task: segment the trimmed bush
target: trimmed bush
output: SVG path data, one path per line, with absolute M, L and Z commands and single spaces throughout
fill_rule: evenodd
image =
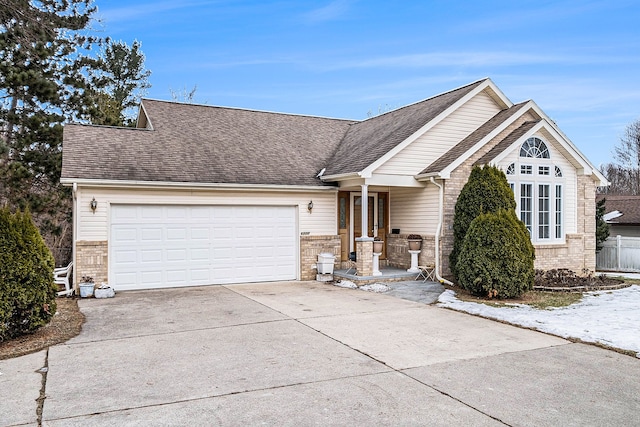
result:
M 51 253 L 45 244 L 28 211 L 24 213 L 19 211 L 14 214 L 10 213 L 8 208 L 1 208 L 0 213 L 0 341 L 34 331 L 48 322 L 56 311 L 56 288 L 53 282 L 54 259 Z
M 481 214 L 489 212 L 495 212 L 501 209 L 515 210 L 516 205 L 512 191 L 503 172 L 498 168 L 491 166 L 480 167 L 476 166 L 472 170 L 468 180 L 461 191 L 456 202 L 453 225 L 454 235 L 454 243 L 452 251 L 449 256 L 450 267 L 454 276 L 458 279 L 458 272 L 457 267 L 459 254 L 466 234 L 472 221 Z
M 518 220 L 514 211 L 501 209 L 497 212 L 482 214 L 472 221 L 462 245 L 457 266 L 460 286 L 475 295 L 493 298 L 510 298 L 517 297 L 524 292 L 532 289 L 535 275 L 534 264 L 534 249 L 524 223 Z

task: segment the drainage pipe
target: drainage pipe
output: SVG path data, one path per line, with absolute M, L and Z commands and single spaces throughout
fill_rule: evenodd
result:
M 453 285 L 453 283 L 443 278 L 440 274 L 440 251 L 439 242 L 442 229 L 443 219 L 444 194 L 444 190 L 442 184 L 437 183 L 433 177 L 431 177 L 430 180 L 432 184 L 436 185 L 439 189 L 439 218 L 435 238 L 435 275 L 438 280 L 442 283 L 446 283 L 448 285 Z

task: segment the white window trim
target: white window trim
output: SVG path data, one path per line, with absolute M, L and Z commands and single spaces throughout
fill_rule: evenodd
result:
M 564 244 L 566 240 L 566 217 L 567 213 L 565 208 L 566 200 L 566 178 L 562 167 L 559 168 L 563 173 L 562 177 L 555 177 L 555 166 L 549 146 L 546 141 L 542 140 L 550 154 L 549 158 L 520 157 L 521 144 L 517 151 L 518 157 L 514 163 L 516 174 L 507 176 L 509 184 L 513 184 L 514 196 L 516 203 L 516 214 L 519 220 L 521 216 L 521 184 L 528 184 L 532 186 L 531 238 L 533 245 L 545 245 Z M 549 238 L 539 238 L 540 219 L 539 215 L 540 185 L 549 185 Z M 561 188 L 561 238 L 556 238 L 556 188 L 559 184 Z M 539 175 L 539 166 L 548 166 L 549 175 Z M 521 166 L 530 166 L 533 174 L 522 174 Z

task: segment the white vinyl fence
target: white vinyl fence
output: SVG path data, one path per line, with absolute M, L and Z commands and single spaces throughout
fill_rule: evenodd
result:
M 640 237 L 623 237 L 618 235 L 614 237 L 610 237 L 603 243 L 603 247 L 596 255 L 596 266 L 597 270 L 607 270 L 627 272 L 640 272 Z

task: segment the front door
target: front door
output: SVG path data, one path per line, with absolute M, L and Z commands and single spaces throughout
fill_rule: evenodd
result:
M 387 217 L 387 193 L 369 193 L 368 197 L 367 214 L 368 218 L 367 222 L 368 226 L 367 237 L 378 237 L 385 238 Z M 361 193 L 350 193 L 350 216 L 349 251 L 355 251 L 355 238 L 362 236 L 362 223 L 361 219 L 362 211 L 362 200 Z M 386 259 L 386 244 L 385 242 L 381 259 Z

